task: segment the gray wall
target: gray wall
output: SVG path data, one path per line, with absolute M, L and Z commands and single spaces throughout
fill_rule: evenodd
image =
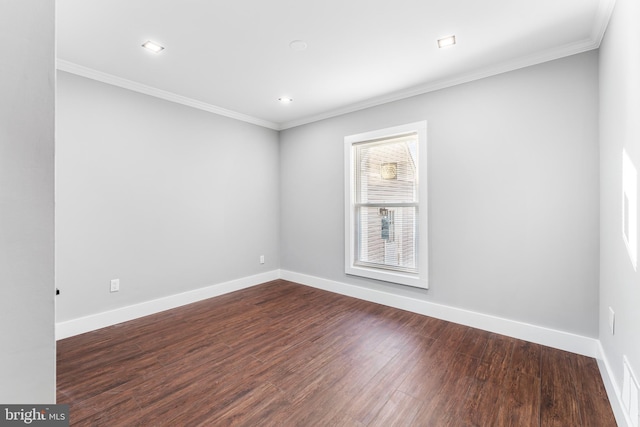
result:
M 412 297 L 592 337 L 598 337 L 598 183 L 598 52 L 590 52 L 294 128 L 281 132 L 281 269 Z M 427 291 L 345 276 L 343 262 L 343 136 L 421 120 L 428 121 L 429 251 L 430 287 Z
M 14 403 L 55 403 L 54 277 L 54 158 L 54 2 L 49 0 L 0 1 L 0 144 L 0 338 L 0 402 L 5 404 Z
M 64 321 L 273 270 L 279 268 L 278 191 L 279 148 L 277 132 L 65 73 L 58 72 L 56 150 L 56 284 L 62 290 L 57 302 L 57 321 Z M 120 278 L 121 292 L 109 293 L 109 283 L 112 278 Z M 259 255 L 265 255 L 266 263 L 259 265 Z
M 600 240 L 601 244 L 600 267 L 600 339 L 606 356 L 611 366 L 617 383 L 622 387 L 622 356 L 626 355 L 636 376 L 640 375 L 640 275 L 633 268 L 622 237 L 622 149 L 626 150 L 636 169 L 640 173 L 640 53 L 640 27 L 637 20 L 640 15 L 640 4 L 634 0 L 617 0 L 615 9 L 600 50 L 600 131 L 601 205 Z M 614 309 L 616 316 L 615 336 L 610 333 L 608 325 L 608 312 L 610 306 Z

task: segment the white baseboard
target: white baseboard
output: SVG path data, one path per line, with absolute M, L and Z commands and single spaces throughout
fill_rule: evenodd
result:
M 617 382 L 609 361 L 600 342 L 598 344 L 598 356 L 596 357 L 600 371 L 615 418 L 619 427 L 630 427 L 633 425 L 628 413 L 624 410 L 621 389 Z
M 253 286 L 270 281 L 278 279 L 280 275 L 279 269 L 268 272 L 222 283 L 174 295 L 169 296 L 84 317 L 56 323 L 56 340 L 58 340 L 120 323 L 167 310 Z
M 433 317 L 524 340 L 559 349 L 595 358 L 599 357 L 599 340 L 571 333 L 489 315 L 408 297 L 316 277 L 285 270 L 281 270 L 281 278 L 287 280 L 336 293 Z
M 597 360 L 601 375 L 618 425 L 623 426 L 632 426 L 631 421 L 622 406 L 621 392 L 601 344 L 599 340 L 570 333 L 503 318 L 380 291 L 285 270 L 274 270 L 265 273 L 226 282 L 117 309 L 67 321 L 56 323 L 56 340 L 61 339 L 153 314 L 278 279 L 282 279 L 344 295 L 469 326 L 594 358 Z
M 617 424 L 621 427 L 632 427 L 631 421 L 622 404 L 621 388 L 619 387 L 600 341 L 596 339 L 525 323 L 453 307 L 402 296 L 289 271 L 281 270 L 281 278 L 287 280 L 332 292 L 413 312 L 493 332 L 590 357 L 596 359 Z
M 62 322 L 56 323 L 56 339 L 61 339 L 120 323 L 253 286 L 280 278 L 336 293 L 413 312 L 493 332 L 606 361 L 600 343 L 597 339 L 476 312 L 381 291 L 284 270 L 274 270 L 267 272 L 145 302 Z
M 621 389 L 618 385 L 601 343 L 598 339 L 591 338 L 570 333 L 485 314 L 389 293 L 285 270 L 281 270 L 280 277 L 283 279 L 336 293 L 433 317 L 524 340 L 590 357 L 596 359 L 617 424 L 621 427 L 631 427 L 632 423 L 627 412 L 623 409 Z
M 280 278 L 336 293 L 409 311 L 501 334 L 599 359 L 602 355 L 600 344 L 598 340 L 574 334 L 467 310 L 348 284 L 285 270 L 273 270 L 261 274 L 238 279 L 190 291 L 71 320 L 56 323 L 56 340 L 61 339 L 120 323 L 253 286 Z

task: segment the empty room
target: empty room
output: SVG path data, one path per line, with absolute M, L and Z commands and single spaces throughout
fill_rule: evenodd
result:
M 640 4 L 635 0 L 441 1 L 296 1 L 4 0 L 0 2 L 0 310 L 0 425 L 155 426 L 225 425 L 338 426 L 639 426 L 640 332 L 640 278 L 638 274 L 638 171 L 640 160 Z

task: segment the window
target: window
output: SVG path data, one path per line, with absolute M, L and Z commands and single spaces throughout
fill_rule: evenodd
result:
M 345 273 L 406 285 L 427 288 L 427 227 L 426 144 L 426 121 L 345 137 Z

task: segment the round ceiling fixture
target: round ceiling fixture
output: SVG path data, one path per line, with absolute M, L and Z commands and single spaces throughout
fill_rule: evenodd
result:
M 278 99 L 281 103 L 286 104 L 293 102 L 293 99 L 288 97 L 281 97 Z
M 295 40 L 291 42 L 290 42 L 289 46 L 292 50 L 297 51 L 303 51 L 307 49 L 307 43 L 301 40 Z

